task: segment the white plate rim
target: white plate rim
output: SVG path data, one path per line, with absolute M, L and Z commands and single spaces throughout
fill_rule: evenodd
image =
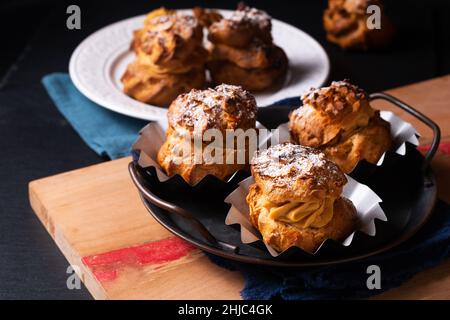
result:
M 132 20 L 144 19 L 145 15 L 139 15 L 115 22 L 97 30 L 84 39 L 76 48 L 71 55 L 69 63 L 69 74 L 72 81 L 76 88 L 85 96 L 90 100 L 102 107 L 118 113 L 140 119 L 157 121 L 162 122 L 166 121 L 167 108 L 160 107 L 144 103 L 136 100 L 119 91 L 119 95 L 115 89 L 107 94 L 113 95 L 113 100 L 109 100 L 85 84 L 83 78 L 77 70 L 77 65 L 80 55 L 87 46 L 91 45 L 94 39 L 108 30 L 114 30 L 122 25 L 131 24 Z M 310 42 L 315 48 L 323 66 L 323 70 L 320 76 L 320 80 L 311 86 L 321 87 L 327 81 L 330 71 L 330 61 L 326 52 L 317 40 L 302 30 L 285 22 L 272 18 L 272 23 L 277 24 L 286 29 L 291 29 L 300 34 Z M 301 92 L 294 95 L 290 95 L 275 99 L 270 103 L 263 106 L 258 104 L 259 107 L 263 107 L 285 98 L 290 98 L 301 94 Z M 102 85 L 108 84 L 110 90 L 113 85 L 111 79 L 103 74 L 105 83 Z M 233 10 L 216 9 L 223 14 L 230 14 Z M 191 12 L 191 9 L 178 9 L 179 12 Z M 288 88 L 283 88 L 276 93 L 281 92 Z M 134 106 L 131 108 L 123 105 Z

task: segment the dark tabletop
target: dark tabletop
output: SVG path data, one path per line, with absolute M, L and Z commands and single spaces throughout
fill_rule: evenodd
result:
M 90 295 L 84 287 L 79 290 L 68 290 L 66 284 L 68 263 L 31 210 L 28 199 L 27 186 L 29 181 L 46 176 L 108 160 L 101 158 L 88 148 L 54 106 L 40 83 L 41 78 L 48 73 L 59 71 L 67 72 L 70 55 L 80 41 L 95 30 L 118 20 L 145 13 L 161 5 L 184 8 L 199 5 L 221 8 L 235 8 L 236 1 L 176 1 L 96 1 L 71 1 L 70 4 L 78 4 L 81 9 L 82 30 L 70 30 L 66 28 L 66 9 L 68 4 L 63 1 L 19 1 L 3 0 L 0 6 L 0 32 L 2 45 L 0 51 L 0 261 L 0 298 L 55 299 L 91 299 Z M 294 25 L 309 33 L 323 45 L 331 60 L 331 80 L 347 78 L 371 92 L 403 85 L 450 73 L 450 1 L 388 1 L 387 8 L 398 29 L 397 39 L 388 50 L 368 53 L 353 53 L 345 52 L 325 41 L 321 17 L 327 1 L 292 1 L 246 1 L 266 10 L 274 17 Z

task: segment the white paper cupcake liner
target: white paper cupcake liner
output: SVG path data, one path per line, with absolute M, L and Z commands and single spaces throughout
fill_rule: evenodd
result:
M 166 139 L 165 131 L 158 122 L 151 122 L 140 130 L 138 138 L 132 146 L 132 150 L 139 151 L 139 155 L 138 164 L 144 168 L 152 166 L 156 169 L 158 179 L 162 182 L 167 181 L 170 177 L 165 174 L 165 173 L 157 161 L 157 155 L 159 150 L 165 141 Z M 258 138 L 258 149 L 267 147 L 268 141 L 271 137 L 270 134 L 264 135 L 261 134 Z M 264 129 L 266 128 L 257 121 L 256 129 Z
M 355 232 L 362 232 L 371 236 L 376 236 L 376 229 L 374 221 L 376 219 L 383 221 L 387 221 L 387 217 L 380 205 L 382 201 L 375 192 L 365 185 L 358 182 L 346 175 L 348 181 L 343 189 L 342 196 L 352 201 L 357 211 L 357 226 L 356 230 L 340 243 L 346 247 L 351 245 Z M 258 241 L 263 241 L 261 235 L 251 223 L 249 217 L 249 207 L 246 201 L 246 197 L 248 193 L 250 185 L 254 183 L 253 177 L 249 177 L 239 183 L 238 188 L 233 191 L 224 201 L 231 206 L 225 220 L 226 225 L 239 224 L 241 232 L 241 241 L 245 244 L 252 243 Z M 273 257 L 276 257 L 282 253 L 277 251 L 266 243 L 264 242 L 265 246 Z M 320 249 L 315 250 L 317 251 L 311 254 L 316 254 Z
M 411 123 L 405 121 L 396 115 L 392 112 L 388 111 L 380 111 L 380 116 L 385 120 L 390 123 L 391 136 L 393 140 L 393 150 L 398 154 L 404 156 L 406 152 L 406 148 L 405 143 L 408 142 L 418 147 L 419 143 L 418 137 L 420 136 L 416 129 L 412 125 Z
M 418 137 L 420 136 L 416 129 L 410 123 L 405 121 L 393 113 L 389 111 L 380 111 L 380 116 L 385 120 L 390 123 L 390 131 L 393 144 L 391 150 L 400 155 L 404 156 L 406 152 L 406 147 L 405 143 L 408 142 L 418 147 L 419 143 Z M 278 139 L 275 138 L 276 143 L 290 142 L 291 138 L 288 126 L 288 122 L 282 124 L 277 127 L 278 131 Z M 382 154 L 376 166 L 381 166 L 384 160 L 386 152 Z
M 166 139 L 164 130 L 159 123 L 155 122 L 151 122 L 140 130 L 138 139 L 135 142 L 132 147 L 133 150 L 139 151 L 139 155 L 138 164 L 144 168 L 152 166 L 156 169 L 156 173 L 159 180 L 163 182 L 169 179 L 169 177 L 163 171 L 161 167 L 156 160 L 158 152 L 160 148 Z

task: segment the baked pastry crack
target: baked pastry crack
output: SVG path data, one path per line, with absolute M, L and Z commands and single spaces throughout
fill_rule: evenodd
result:
M 248 90 L 255 91 L 263 90 L 276 84 L 287 72 L 288 60 L 284 50 L 273 43 L 271 31 L 272 27 L 271 18 L 266 12 L 240 3 L 235 11 L 229 17 L 225 18 L 210 10 L 197 8 L 194 12 L 198 20 L 208 27 L 208 39 L 210 43 L 208 50 L 210 54 L 207 65 L 213 81 L 218 84 L 225 83 L 240 85 Z
M 337 164 L 346 173 L 351 172 L 360 160 L 364 159 L 371 163 L 376 164 L 384 152 L 391 148 L 390 124 L 381 118 L 379 112 L 371 107 L 366 93 L 361 89 L 345 80 L 332 83 L 330 86 L 311 90 L 302 96 L 303 106 L 293 111 L 289 117 L 289 128 L 292 141 L 302 145 L 317 148 L 326 154 L 328 158 Z
M 327 36 L 327 40 L 338 45 L 344 49 L 353 49 L 366 50 L 376 48 L 384 47 L 392 40 L 394 32 L 393 26 L 389 18 L 385 14 L 382 0 L 328 0 L 328 8 L 324 11 L 323 18 L 323 23 Z M 380 28 L 368 28 L 368 22 L 369 15 L 367 12 L 367 8 L 375 4 L 380 10 Z
M 135 60 L 129 64 L 121 79 L 126 94 L 140 101 L 164 107 L 168 106 L 179 94 L 187 92 L 193 88 L 201 88 L 205 86 L 206 80 L 205 66 L 208 54 L 203 45 L 203 27 L 193 15 L 180 14 L 173 10 L 161 8 L 151 12 L 146 16 L 143 27 L 134 32 L 131 48 L 136 55 Z
M 166 140 L 159 150 L 157 157 L 158 162 L 167 175 L 180 174 L 188 184 L 195 184 L 209 174 L 224 180 L 238 170 L 245 170 L 249 168 L 250 146 L 247 139 L 243 146 L 236 143 L 230 147 L 226 144 L 227 132 L 241 130 L 244 134 L 247 129 L 252 129 L 255 133 L 257 109 L 255 98 L 247 91 L 238 86 L 228 85 L 221 85 L 216 87 L 202 90 L 193 89 L 189 92 L 178 96 L 170 105 L 167 116 L 168 120 L 168 128 L 166 134 Z M 224 141 L 207 141 L 204 136 L 212 130 L 219 132 Z M 211 153 L 211 158 L 206 157 L 204 151 L 213 144 L 219 142 L 220 147 L 213 149 L 220 154 Z M 195 139 L 199 139 L 200 145 L 195 144 Z
M 249 206 L 251 223 L 259 230 L 265 242 L 280 252 L 285 250 L 292 246 L 297 246 L 308 252 L 313 252 L 327 239 L 342 240 L 355 230 L 356 222 L 356 210 L 351 201 L 341 196 L 342 189 L 347 180 L 342 171 L 319 150 L 288 143 L 273 146 L 266 150 L 257 152 L 252 161 L 251 169 L 255 182 L 250 188 L 246 199 Z

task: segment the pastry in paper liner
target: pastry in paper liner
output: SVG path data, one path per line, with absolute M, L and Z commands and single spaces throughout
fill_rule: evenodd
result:
M 374 220 L 378 219 L 382 221 L 387 221 L 387 218 L 379 203 L 383 201 L 378 196 L 378 195 L 367 186 L 358 182 L 352 178 L 346 175 L 348 181 L 343 189 L 342 196 L 350 200 L 356 208 L 357 214 L 357 229 L 341 242 L 341 245 L 347 247 L 351 245 L 355 232 L 362 232 L 371 236 L 375 236 L 376 230 Z M 260 233 L 252 225 L 249 218 L 249 208 L 246 199 L 250 186 L 255 182 L 252 176 L 239 183 L 238 187 L 226 197 L 225 202 L 231 205 L 225 220 L 226 225 L 240 224 L 241 241 L 245 244 L 261 241 Z M 284 252 L 278 252 L 268 244 L 264 243 L 271 256 L 276 257 Z M 309 253 L 299 248 L 295 248 L 303 252 L 314 255 L 318 253 L 323 245 L 328 239 L 323 242 L 315 252 Z
M 390 133 L 392 140 L 392 147 L 387 152 L 394 152 L 400 155 L 404 156 L 406 152 L 406 142 L 408 142 L 415 146 L 419 145 L 418 137 L 420 136 L 416 129 L 412 125 L 411 123 L 405 121 L 401 118 L 397 116 L 392 112 L 388 111 L 380 111 L 380 117 L 386 121 L 390 123 Z M 282 124 L 277 127 L 277 131 L 278 137 L 274 140 L 280 143 L 291 141 L 290 133 L 288 126 L 288 122 Z M 384 161 L 385 156 L 386 152 L 384 152 L 378 161 L 376 165 L 381 166 Z M 354 169 L 358 166 L 356 165 Z
M 143 168 L 154 167 L 159 182 L 165 182 L 171 179 L 179 179 L 183 180 L 180 175 L 176 174 L 172 176 L 168 176 L 162 169 L 156 159 L 159 150 L 166 138 L 164 130 L 159 123 L 153 122 L 150 123 L 140 130 L 139 136 L 132 146 L 132 150 L 133 160 Z M 235 184 L 240 181 L 250 173 L 239 169 L 239 171 L 237 171 L 224 181 L 212 175 L 208 175 L 190 187 L 200 186 L 199 187 L 207 186 L 212 182 L 215 186 L 218 185 Z M 259 147 L 263 147 L 267 145 L 270 136 L 265 132 L 258 137 Z M 256 127 L 259 129 L 265 129 L 261 124 L 257 123 Z M 189 185 L 186 181 L 184 184 Z

